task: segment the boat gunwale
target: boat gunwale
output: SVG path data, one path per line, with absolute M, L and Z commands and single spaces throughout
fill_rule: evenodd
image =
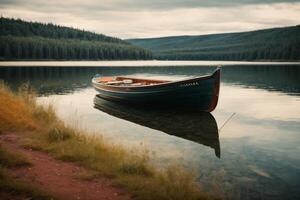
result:
M 204 80 L 212 78 L 216 73 L 217 72 L 221 70 L 221 69 L 219 66 L 212 74 L 208 75 L 201 76 L 190 78 L 174 81 L 168 81 L 152 85 L 132 86 L 126 86 L 110 85 L 106 85 L 102 83 L 96 82 L 96 79 L 98 78 L 93 78 L 92 81 L 92 83 L 96 85 L 108 87 L 115 88 L 145 88 L 159 86 L 163 86 L 173 84 L 183 83 L 189 81 L 196 80 L 196 81 L 200 80 Z M 163 80 L 156 80 L 159 81 L 165 81 Z M 148 79 L 150 82 L 151 80 L 152 79 Z M 128 78 L 130 79 L 130 77 L 125 77 Z M 133 78 L 131 79 L 135 79 L 137 78 Z M 143 80 L 147 80 L 147 79 L 143 79 Z M 122 77 L 121 75 L 120 77 Z M 101 87 L 100 89 L 102 89 Z

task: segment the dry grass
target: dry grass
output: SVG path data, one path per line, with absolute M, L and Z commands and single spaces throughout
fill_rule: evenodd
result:
M 10 92 L 7 87 L 6 87 L 2 84 L 0 87 L 0 131 L 15 130 L 35 129 L 36 128 L 33 118 L 32 120 L 31 112 L 30 108 L 22 96 L 16 95 Z
M 25 84 L 21 86 L 17 94 L 13 93 L 2 83 L 0 83 L 0 132 L 9 131 L 14 131 L 35 130 L 52 123 L 55 123 L 57 120 L 54 110 L 52 106 L 44 107 L 36 104 L 35 98 L 35 94 L 34 90 L 31 90 L 29 86 Z
M 13 153 L 9 151 L 0 144 L 0 166 L 9 167 L 16 167 L 30 165 L 30 163 L 23 155 L 15 153 Z
M 28 134 L 23 134 L 26 139 L 25 146 L 38 150 L 45 151 L 57 158 L 61 160 L 75 162 L 94 172 L 86 179 L 91 179 L 99 175 L 103 175 L 114 178 L 115 183 L 123 186 L 133 193 L 136 199 L 176 200 L 183 199 L 187 200 L 206 199 L 212 199 L 210 196 L 201 191 L 199 186 L 195 180 L 196 175 L 181 167 L 175 166 L 171 166 L 164 170 L 159 170 L 150 164 L 150 158 L 147 151 L 128 150 L 116 145 L 111 144 L 100 137 L 87 137 L 84 131 L 68 127 L 63 122 L 57 118 L 53 109 L 51 106 L 45 107 L 36 104 L 34 93 L 25 89 L 20 90 L 18 94 L 14 94 L 8 89 L 3 84 L 0 88 L 0 120 L 6 122 L 0 124 L 0 130 L 4 131 L 19 130 L 27 130 Z

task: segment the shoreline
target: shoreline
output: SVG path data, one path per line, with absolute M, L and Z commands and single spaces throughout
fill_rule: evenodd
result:
M 0 61 L 0 67 L 169 67 L 174 66 L 178 67 L 195 66 L 210 66 L 223 65 L 221 66 L 234 65 L 300 65 L 300 61 L 296 62 L 284 62 L 286 61 L 281 62 L 275 61 L 277 62 L 267 61 L 178 61 L 150 60 L 145 61 L 143 60 L 134 60 L 130 61 L 126 60 L 127 61 Z
M 0 85 L 0 169 L 4 168 L 4 171 L 13 171 L 17 160 L 34 165 L 29 168 L 33 173 L 32 181 L 27 185 L 37 189 L 41 189 L 54 195 L 62 197 L 68 193 L 70 196 L 69 184 L 59 185 L 61 182 L 66 183 L 73 182 L 76 177 L 80 176 L 80 173 L 75 173 L 71 175 L 67 175 L 70 170 L 61 173 L 62 177 L 51 174 L 51 170 L 57 171 L 56 164 L 63 163 L 73 169 L 77 166 L 89 172 L 82 181 L 92 181 L 102 179 L 108 179 L 110 183 L 109 191 L 118 191 L 112 188 L 119 188 L 125 192 L 125 199 L 150 200 L 154 199 L 159 200 L 166 200 L 171 199 L 176 200 L 187 199 L 185 200 L 218 199 L 215 194 L 210 194 L 202 190 L 200 185 L 197 181 L 197 175 L 180 165 L 173 165 L 167 166 L 163 169 L 160 169 L 151 164 L 151 156 L 149 151 L 145 149 L 140 151 L 113 144 L 102 137 L 93 135 L 87 136 L 86 130 L 81 130 L 67 126 L 62 120 L 57 117 L 55 111 L 51 105 L 43 106 L 37 104 L 35 94 L 24 85 L 20 87 L 18 93 L 14 93 L 3 84 Z M 8 188 L 13 194 L 24 191 L 23 186 L 14 188 L 11 182 L 17 180 L 13 177 L 9 176 L 2 182 L 0 178 L 0 198 L 1 192 Z M 24 158 L 24 155 L 16 155 L 16 149 L 30 157 L 42 157 L 37 161 Z M 33 170 L 40 168 L 37 166 L 43 166 L 43 159 L 48 161 L 53 166 L 47 165 L 41 168 L 43 173 Z M 12 143 L 6 145 L 20 145 L 10 148 L 5 148 L 6 134 L 8 134 L 8 141 Z M 80 193 L 85 185 L 79 182 L 78 190 Z M 22 179 L 27 173 L 23 172 L 16 176 Z M 57 193 L 60 187 L 65 189 L 59 194 Z M 52 185 L 52 190 L 48 190 L 47 185 Z M 114 192 L 110 192 L 107 196 L 114 196 Z M 99 186 L 94 186 L 99 190 L 104 189 Z M 26 195 L 30 197 L 32 189 Z M 49 176 L 53 178 L 47 182 Z M 14 139 L 19 137 L 19 142 Z M 81 192 L 79 196 L 85 195 Z M 100 199 L 97 197 L 89 199 Z M 40 181 L 44 183 L 39 185 Z

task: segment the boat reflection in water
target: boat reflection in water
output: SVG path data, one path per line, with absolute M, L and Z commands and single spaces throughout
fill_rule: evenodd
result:
M 161 131 L 165 133 L 186 139 L 213 148 L 216 156 L 220 158 L 220 146 L 218 130 L 217 124 L 215 118 L 210 113 L 202 112 L 195 112 L 183 110 L 158 109 L 148 108 L 123 104 L 118 103 L 105 100 L 96 95 L 94 99 L 94 106 L 101 111 L 113 116 L 153 129 Z

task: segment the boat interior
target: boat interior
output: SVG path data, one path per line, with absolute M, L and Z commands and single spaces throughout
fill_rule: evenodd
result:
M 97 78 L 96 82 L 101 83 L 106 85 L 123 86 L 139 86 L 154 85 L 169 82 L 171 81 L 160 80 L 142 79 L 138 78 L 126 77 L 116 76 L 118 77 L 101 77 Z

